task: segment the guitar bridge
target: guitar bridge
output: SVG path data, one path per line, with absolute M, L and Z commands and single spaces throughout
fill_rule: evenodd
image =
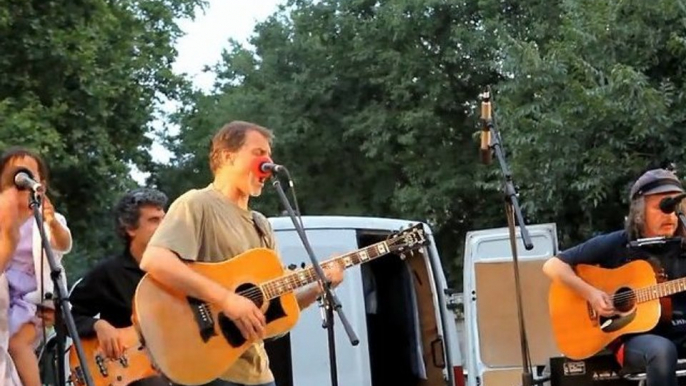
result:
M 213 319 L 210 308 L 208 304 L 196 298 L 188 297 L 188 301 L 193 313 L 199 328 L 199 332 L 203 342 L 207 342 L 211 338 L 216 335 L 214 319 Z

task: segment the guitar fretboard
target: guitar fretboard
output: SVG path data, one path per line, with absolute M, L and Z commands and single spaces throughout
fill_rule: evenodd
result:
M 264 283 L 261 285 L 261 289 L 268 301 L 269 300 L 276 298 L 312 283 L 318 280 L 314 267 L 310 266 L 305 268 Z M 333 264 L 341 262 L 346 269 L 350 267 L 368 262 L 391 252 L 388 241 L 384 241 L 369 246 L 365 248 L 328 260 L 320 264 L 321 267 L 325 267 L 329 264 Z
M 639 289 L 635 291 L 637 302 L 641 303 L 657 299 L 681 292 L 686 291 L 686 278 L 680 278 L 674 280 L 668 281 L 647 287 Z

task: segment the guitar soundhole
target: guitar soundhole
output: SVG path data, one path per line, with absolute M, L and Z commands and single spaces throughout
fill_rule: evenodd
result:
M 621 313 L 625 313 L 631 311 L 635 307 L 636 303 L 636 294 L 632 289 L 625 287 L 618 289 L 613 297 L 613 304 L 615 309 Z
M 249 299 L 254 302 L 259 309 L 263 305 L 264 301 L 263 293 L 256 285 L 248 283 L 249 284 L 243 284 L 236 288 L 235 292 L 240 295 Z

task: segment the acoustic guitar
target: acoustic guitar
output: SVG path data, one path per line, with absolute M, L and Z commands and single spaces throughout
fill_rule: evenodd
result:
M 558 347 L 566 357 L 576 360 L 582 360 L 598 353 L 614 340 L 626 334 L 646 332 L 652 329 L 661 321 L 669 321 L 671 317 L 671 304 L 668 297 L 673 294 L 686 291 L 686 278 L 665 281 L 654 265 L 644 260 L 636 260 L 614 269 L 607 269 L 589 265 L 577 265 L 575 269 L 578 276 L 591 285 L 609 294 L 617 314 L 610 317 L 604 317 L 597 314 L 588 301 L 577 294 L 563 283 L 554 280 L 551 284 L 549 292 L 549 309 L 553 333 Z
M 90 372 L 95 386 L 125 386 L 135 381 L 152 376 L 158 375 L 144 348 L 141 344 L 136 330 L 133 326 L 119 329 L 122 336 L 123 344 L 127 347 L 120 359 L 111 359 L 106 357 L 100 349 L 97 337 L 82 338 L 81 342 L 84 350 L 87 366 Z M 75 345 L 71 345 L 69 352 L 69 360 L 71 373 L 70 380 L 74 386 L 86 386 L 86 381 L 77 354 Z
M 186 296 L 163 285 L 146 274 L 138 285 L 134 299 L 134 322 L 157 368 L 173 382 L 188 385 L 203 384 L 220 377 L 255 341 L 245 339 L 235 324 L 214 305 Z M 314 267 L 285 272 L 280 260 L 274 251 L 258 247 L 221 263 L 188 263 L 193 270 L 217 282 L 254 302 L 266 315 L 266 338 L 275 337 L 286 333 L 296 325 L 300 312 L 294 291 L 318 280 Z M 406 253 L 428 244 L 422 225 L 418 224 L 393 235 L 386 240 L 324 262 L 320 266 L 336 263 L 349 268 L 391 253 L 399 254 L 404 259 Z

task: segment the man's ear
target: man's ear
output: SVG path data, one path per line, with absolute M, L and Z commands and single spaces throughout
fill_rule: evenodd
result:
M 130 227 L 126 227 L 126 232 L 129 237 L 132 238 L 135 236 L 136 230 L 135 228 Z
M 222 153 L 222 157 L 223 163 L 233 165 L 235 158 L 235 154 L 227 150 L 224 150 Z

